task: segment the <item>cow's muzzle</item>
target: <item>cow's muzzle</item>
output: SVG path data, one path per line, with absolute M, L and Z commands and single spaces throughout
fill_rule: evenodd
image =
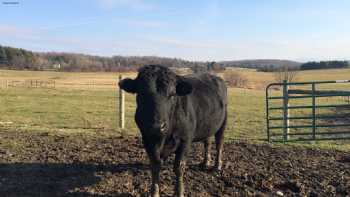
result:
M 163 133 L 167 131 L 168 128 L 166 122 L 162 122 L 160 125 L 160 130 L 159 128 L 160 132 L 162 132 Z
M 150 125 L 151 129 L 151 130 L 156 131 L 157 131 L 163 134 L 166 133 L 166 132 L 168 129 L 167 123 L 164 121 L 159 121 L 159 123 L 157 123 Z

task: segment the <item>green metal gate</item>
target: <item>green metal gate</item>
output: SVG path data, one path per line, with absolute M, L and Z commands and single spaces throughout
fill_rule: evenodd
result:
M 290 141 L 313 140 L 323 140 L 350 139 L 350 80 L 338 80 L 336 81 L 299 82 L 291 83 L 285 81 L 282 83 L 273 83 L 268 85 L 266 89 L 266 111 L 267 137 L 269 142 L 274 141 L 280 141 L 285 142 Z

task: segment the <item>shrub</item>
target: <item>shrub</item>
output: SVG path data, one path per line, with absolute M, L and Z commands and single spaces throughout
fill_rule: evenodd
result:
M 240 73 L 236 71 L 226 71 L 224 74 L 224 78 L 229 87 L 238 87 L 242 88 L 247 86 L 248 80 L 247 78 Z

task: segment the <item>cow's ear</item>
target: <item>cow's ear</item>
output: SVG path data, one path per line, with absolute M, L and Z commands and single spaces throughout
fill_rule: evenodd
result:
M 128 78 L 121 80 L 118 84 L 120 88 L 126 91 L 127 92 L 132 93 L 136 93 L 137 91 L 136 85 L 136 81 L 132 79 Z
M 193 88 L 190 82 L 189 82 L 184 79 L 181 79 L 177 81 L 176 90 L 176 94 L 179 96 L 184 96 L 191 93 L 193 89 Z

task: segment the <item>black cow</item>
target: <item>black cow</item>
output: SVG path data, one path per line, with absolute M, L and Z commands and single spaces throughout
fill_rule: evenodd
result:
M 216 169 L 221 170 L 222 162 L 222 151 L 224 131 L 226 125 L 227 113 L 227 89 L 223 80 L 218 77 L 208 74 L 179 76 L 165 66 L 157 65 L 148 65 L 141 68 L 136 79 L 125 79 L 119 82 L 119 87 L 130 93 L 136 93 L 137 109 L 136 108 L 135 120 L 141 132 L 144 146 L 150 160 L 151 165 L 152 177 L 151 196 L 155 197 L 159 195 L 159 178 L 161 164 L 170 154 L 175 153 L 174 169 L 176 176 L 176 184 L 175 191 L 177 196 L 184 196 L 183 181 L 183 177 L 186 155 L 189 151 L 192 142 L 203 141 L 205 146 L 205 153 L 203 165 L 208 167 L 210 159 L 210 143 L 209 138 L 214 135 L 217 149 L 216 161 L 215 165 Z

